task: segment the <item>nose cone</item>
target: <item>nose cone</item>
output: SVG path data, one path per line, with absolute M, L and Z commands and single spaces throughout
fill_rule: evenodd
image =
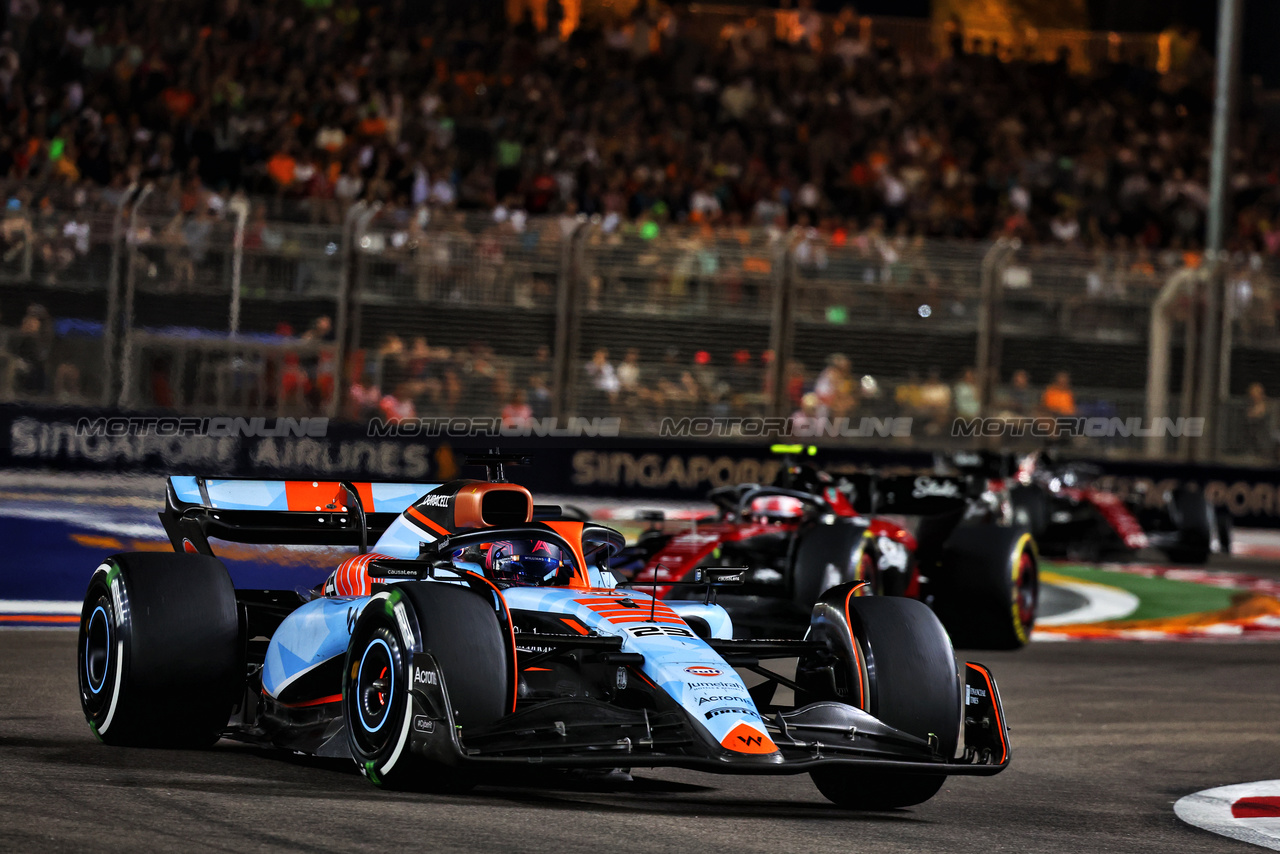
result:
M 721 742 L 722 747 L 735 752 L 749 754 L 769 754 L 777 752 L 778 748 L 767 735 L 746 723 L 741 723 L 729 732 Z

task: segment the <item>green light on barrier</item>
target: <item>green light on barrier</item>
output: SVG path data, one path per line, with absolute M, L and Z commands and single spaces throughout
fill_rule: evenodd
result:
M 799 444 L 775 444 L 770 446 L 770 452 L 777 454 L 806 454 L 810 456 L 816 455 L 817 450 L 816 446 L 807 446 Z
M 645 240 L 652 240 L 658 237 L 659 233 L 659 227 L 657 223 L 652 221 L 647 221 L 642 224 L 640 231 L 641 238 Z

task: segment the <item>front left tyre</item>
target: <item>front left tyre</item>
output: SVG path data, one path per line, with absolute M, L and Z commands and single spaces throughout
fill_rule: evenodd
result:
M 82 609 L 78 642 L 78 682 L 82 708 L 92 731 L 106 744 L 150 747 L 207 746 L 218 739 L 244 686 L 244 669 L 237 603 L 230 578 L 219 559 L 202 555 L 154 552 L 117 554 L 106 559 L 92 575 Z
M 415 712 L 412 688 L 414 653 L 429 652 L 438 666 L 450 702 L 452 718 L 462 737 L 492 723 L 510 710 L 514 654 L 508 651 L 509 635 L 501 623 L 493 600 L 464 587 L 434 582 L 407 582 L 375 595 L 362 612 L 353 629 L 343 672 L 343 711 L 351 754 L 365 776 L 381 788 L 438 791 L 466 789 L 475 779 L 457 768 L 413 754 L 410 748 L 410 731 Z

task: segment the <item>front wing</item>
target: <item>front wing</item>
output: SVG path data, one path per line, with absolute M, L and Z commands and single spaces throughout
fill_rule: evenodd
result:
M 931 774 L 989 776 L 1004 770 L 1010 759 L 1008 734 L 999 694 L 990 672 L 980 664 L 966 663 L 961 756 L 940 757 L 933 739 L 925 740 L 886 725 L 865 712 L 839 702 L 816 703 L 762 720 L 778 751 L 752 754 L 730 751 L 704 737 L 680 709 L 660 712 L 624 709 L 595 700 L 568 698 L 543 702 L 508 716 L 489 728 L 468 734 L 465 742 L 454 723 L 447 686 L 434 658 L 428 652 L 413 655 L 411 707 L 403 724 L 409 731 L 409 750 L 424 757 L 450 766 L 529 765 L 550 768 L 680 767 L 725 774 L 795 774 L 833 765 L 855 766 L 890 771 Z

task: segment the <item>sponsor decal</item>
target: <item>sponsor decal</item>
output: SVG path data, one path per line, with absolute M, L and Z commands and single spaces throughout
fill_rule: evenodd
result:
M 418 505 L 425 507 L 435 507 L 444 508 L 448 507 L 452 499 L 451 495 L 428 495 L 424 496 L 419 500 Z
M 414 731 L 424 733 L 433 733 L 435 729 L 435 721 L 425 715 L 418 715 L 414 717 L 413 724 Z
M 721 689 L 734 690 L 742 690 L 742 685 L 738 681 L 732 680 L 724 680 L 720 681 L 710 681 L 692 682 L 686 683 L 688 688 L 695 691 L 706 690 L 717 690 Z
M 913 486 L 912 497 L 918 499 L 928 497 L 934 497 L 955 498 L 960 496 L 958 485 L 953 481 L 940 481 L 926 476 L 916 477 Z
M 745 702 L 749 700 L 749 697 L 727 695 L 729 696 L 712 696 L 700 697 L 698 701 L 698 706 L 713 702 Z
M 707 677 L 715 677 L 721 675 L 722 671 L 714 667 L 698 665 L 685 668 L 685 672 L 698 676 Z
M 433 686 L 438 684 L 438 675 L 434 670 L 415 669 L 414 680 L 414 685 L 431 685 Z
M 966 685 L 966 705 L 976 705 L 987 699 L 989 693 L 984 689 Z
M 740 707 L 726 707 L 707 711 L 704 716 L 708 721 L 721 715 L 728 714 L 732 714 L 745 715 L 751 717 L 760 718 L 759 713 L 754 710 Z

